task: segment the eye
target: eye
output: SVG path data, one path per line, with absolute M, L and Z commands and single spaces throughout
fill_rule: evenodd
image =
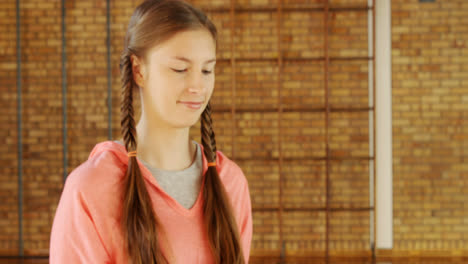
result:
M 205 70 L 201 71 L 203 72 L 203 74 L 207 75 L 212 73 L 212 71 Z
M 177 69 L 171 69 L 174 71 L 178 73 L 182 73 L 186 71 L 186 69 L 179 70 Z

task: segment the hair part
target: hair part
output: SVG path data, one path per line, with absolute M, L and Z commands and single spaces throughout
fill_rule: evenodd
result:
M 127 152 L 137 150 L 137 140 L 133 104 L 133 92 L 138 87 L 134 80 L 132 69 L 131 54 L 145 60 L 149 49 L 163 42 L 179 32 L 194 29 L 205 28 L 210 32 L 215 42 L 217 41 L 217 33 L 216 28 L 203 12 L 187 3 L 179 0 L 147 0 L 136 8 L 130 20 L 125 38 L 124 48 L 120 60 L 121 79 L 122 89 L 121 112 L 121 131 Z M 143 263 L 169 263 L 168 259 L 162 252 L 160 246 L 171 247 L 160 242 L 165 239 L 164 231 L 155 211 L 136 158 L 130 156 L 124 182 L 121 226 L 128 253 L 130 263 L 138 264 Z M 203 193 L 204 202 L 203 207 L 204 226 L 207 231 L 211 250 L 216 263 L 245 264 L 240 240 L 240 236 L 229 198 L 219 176 L 216 167 L 208 167 L 206 172 Z M 210 102 L 201 115 L 201 136 L 204 154 L 209 162 L 216 162 L 216 143 L 212 123 Z

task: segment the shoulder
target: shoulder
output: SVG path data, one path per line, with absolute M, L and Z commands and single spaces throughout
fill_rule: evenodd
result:
M 74 196 L 78 194 L 81 199 L 84 199 L 91 203 L 101 201 L 106 205 L 107 199 L 112 199 L 112 197 L 106 197 L 116 195 L 121 182 L 123 180 L 126 167 L 117 153 L 113 149 L 108 146 L 109 142 L 101 142 L 95 146 L 88 159 L 75 168 L 67 177 L 62 195 L 70 195 Z
M 237 189 L 241 190 L 247 187 L 248 189 L 248 181 L 241 167 L 228 157 L 221 151 L 217 151 L 217 167 L 220 177 L 224 184 L 227 190 L 230 189 Z
M 125 166 L 113 150 L 105 148 L 105 143 L 99 143 L 94 148 L 88 159 L 73 170 L 67 178 L 67 184 L 81 186 L 85 186 L 107 182 L 113 178 L 122 174 L 122 171 Z

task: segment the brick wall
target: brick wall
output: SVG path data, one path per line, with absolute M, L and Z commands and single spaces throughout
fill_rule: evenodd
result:
M 278 254 L 283 247 L 287 255 L 308 255 L 321 253 L 325 248 L 325 212 L 314 209 L 325 207 L 326 150 L 325 76 L 323 59 L 303 60 L 325 56 L 323 11 L 301 11 L 300 7 L 321 6 L 321 1 L 283 0 L 284 7 L 297 7 L 282 14 L 281 37 L 276 30 L 277 11 L 261 11 L 257 9 L 278 5 L 278 0 L 237 1 L 241 8 L 256 7 L 255 11 L 236 11 L 234 22 L 229 15 L 230 0 L 193 0 L 195 4 L 205 9 L 218 27 L 219 39 L 215 90 L 212 101 L 214 110 L 213 119 L 219 149 L 236 160 L 248 177 L 254 212 L 254 232 L 251 255 Z M 468 139 L 467 41 L 466 22 L 468 7 L 464 1 L 438 1 L 434 4 L 401 1 L 392 1 L 392 19 L 394 183 L 394 253 L 410 250 L 466 250 L 468 216 L 466 212 L 467 159 Z M 62 80 L 61 1 L 21 0 L 22 87 L 23 107 L 24 247 L 28 255 L 47 255 L 50 229 L 63 184 Z M 107 139 L 108 127 L 107 84 L 106 1 L 67 1 L 66 13 L 68 165 L 67 174 L 85 160 L 96 143 Z M 2 1 L 0 8 L 0 79 L 2 120 L 0 158 L 0 254 L 17 254 L 18 243 L 17 192 L 16 26 L 16 7 L 14 1 Z M 328 127 L 330 155 L 336 158 L 330 162 L 330 205 L 334 207 L 366 207 L 369 203 L 369 134 L 368 111 L 360 110 L 352 112 L 337 111 L 330 114 Z M 366 108 L 368 104 L 368 65 L 365 59 L 347 60 L 343 57 L 367 57 L 367 12 L 355 11 L 330 12 L 328 33 L 330 62 L 328 83 L 330 90 L 328 101 L 333 108 Z M 369 249 L 369 211 L 349 212 L 337 211 L 330 214 L 329 245 L 331 252 L 362 252 Z M 120 138 L 120 89 L 119 58 L 128 21 L 138 1 L 111 1 L 112 138 Z M 334 0 L 329 3 L 334 6 L 365 6 L 366 0 Z M 199 139 L 199 123 L 191 129 L 193 138 Z M 281 200 L 285 209 L 281 219 L 276 210 Z M 281 70 L 276 61 L 279 54 L 285 59 Z M 280 92 L 282 107 L 288 111 L 278 115 Z M 280 244 L 280 226 L 282 222 L 284 246 Z M 233 54 L 236 58 L 235 70 L 229 61 Z M 284 196 L 279 198 L 280 177 Z M 230 110 L 234 103 L 237 110 L 234 117 Z M 235 97 L 232 90 L 233 75 L 235 79 Z M 231 37 L 236 49 L 231 51 Z M 280 152 L 284 159 L 280 169 Z M 233 21 L 237 28 L 230 31 Z
M 0 149 L 1 156 L 0 163 L 0 202 L 0 241 L 0 250 L 17 248 L 18 246 L 16 237 L 18 224 L 17 219 L 17 201 L 16 197 L 17 189 L 17 177 L 18 173 L 17 166 L 17 117 L 16 68 L 16 8 L 14 2 L 1 1 L 0 6 L 0 31 L 3 35 L 0 39 L 0 89 L 1 93 L 0 100 L 1 111 L 0 120 L 1 124 L 0 135 L 1 140 Z
M 61 182 L 61 146 L 60 142 L 61 130 L 61 101 L 60 24 L 59 2 L 53 2 L 23 1 L 21 10 L 22 24 L 21 36 L 22 70 L 22 101 L 23 107 L 22 122 L 23 130 L 22 135 L 24 147 L 22 164 L 24 200 L 23 209 L 24 247 L 31 252 L 47 252 L 50 222 L 53 217 L 53 209 Z M 2 138 L 6 144 L 2 144 L 2 172 L 0 177 L 2 184 L 2 221 L 0 225 L 1 233 L 0 243 L 2 252 L 11 253 L 18 247 L 17 230 L 18 223 L 17 194 L 17 122 L 16 71 L 16 6 L 14 1 L 2 1 L 1 33 L 8 38 L 2 40 L 1 47 L 2 55 L 2 113 Z
M 468 198 L 466 194 L 468 190 L 468 18 L 468 2 L 462 0 L 456 1 L 436 1 L 432 3 L 420 3 L 416 1 L 400 1 L 392 1 L 392 67 L 393 133 L 394 251 L 445 251 L 452 250 L 453 255 L 468 251 Z

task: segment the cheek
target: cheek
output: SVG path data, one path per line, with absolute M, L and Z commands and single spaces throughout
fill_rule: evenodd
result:
M 171 78 L 170 74 L 163 72 L 155 70 L 150 78 L 150 84 L 151 96 L 154 101 L 163 102 L 171 98 L 180 85 L 175 78 Z
M 211 95 L 214 89 L 215 83 L 215 76 L 213 75 L 209 78 L 208 78 L 206 86 L 208 91 L 208 94 Z

